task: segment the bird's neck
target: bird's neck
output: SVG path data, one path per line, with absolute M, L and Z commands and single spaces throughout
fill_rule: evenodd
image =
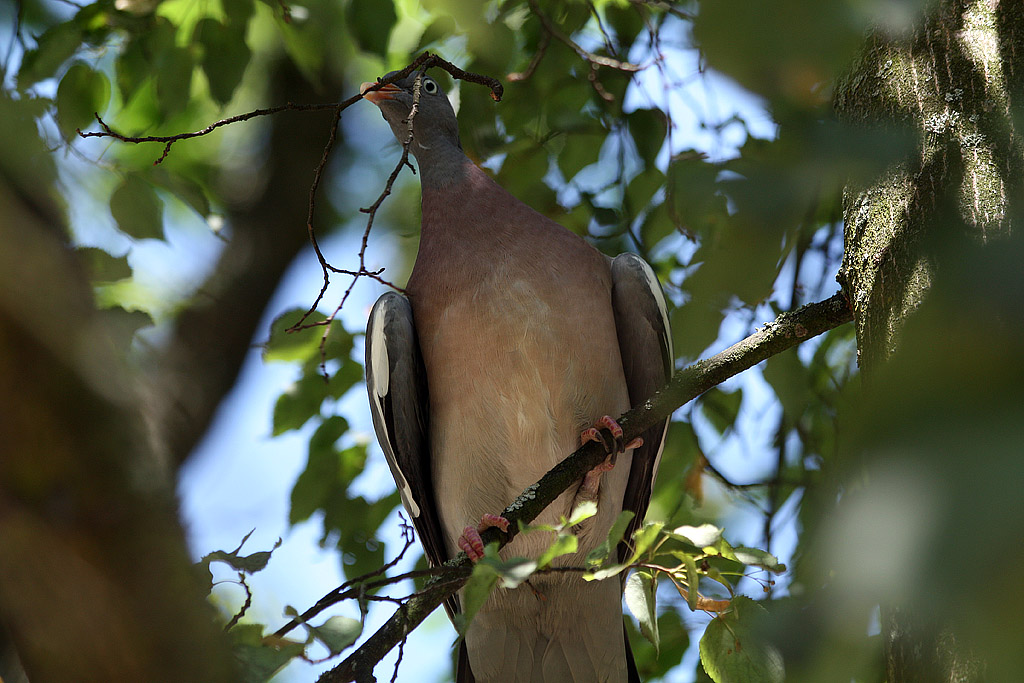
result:
M 421 184 L 424 192 L 432 190 L 446 190 L 465 182 L 468 174 L 474 166 L 459 147 L 448 142 L 438 142 L 427 148 L 415 142 L 413 148 L 419 167 Z

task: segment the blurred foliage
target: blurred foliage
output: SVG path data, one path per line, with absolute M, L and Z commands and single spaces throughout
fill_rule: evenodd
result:
M 832 294 L 842 250 L 842 187 L 849 179 L 870 180 L 915 149 L 915 138 L 899 128 L 865 130 L 836 120 L 830 112 L 831 83 L 854 62 L 869 29 L 899 36 L 913 28 L 929 4 L 920 0 L 786 0 L 769 10 L 742 0 L 664 3 L 655 0 L 539 1 L 536 6 L 577 48 L 549 35 L 530 4 L 509 0 L 310 0 L 303 4 L 262 0 L 100 0 L 80 6 L 54 0 L 24 0 L 6 11 L 9 48 L 2 66 L 0 173 L 25 196 L 56 196 L 68 216 L 76 252 L 130 347 L 142 368 L 161 334 L 135 335 L 153 320 L 163 325 L 202 300 L 203 273 L 183 289 L 151 289 L 133 268 L 133 251 L 191 220 L 232 248 L 231 225 L 222 226 L 225 207 L 249 200 L 267 157 L 267 127 L 260 118 L 177 144 L 161 163 L 162 145 L 79 139 L 75 130 L 101 130 L 95 116 L 124 135 L 169 135 L 201 129 L 221 118 L 282 102 L 266 101 L 268 64 L 284 58 L 317 88 L 333 73 L 351 84 L 346 92 L 321 91 L 325 103 L 349 97 L 357 83 L 403 66 L 422 50 L 432 50 L 465 69 L 503 79 L 506 96 L 496 104 L 482 88 L 441 77 L 456 100 L 464 145 L 510 192 L 612 254 L 631 249 L 645 256 L 664 280 L 680 364 L 717 352 L 777 313 Z M 771 552 L 784 534 L 793 537 L 793 559 L 821 559 L 818 571 L 800 563 L 793 597 L 786 597 L 789 576 L 772 593 L 770 631 L 806 634 L 807 640 L 780 638 L 776 650 L 808 677 L 878 680 L 879 643 L 867 635 L 871 606 L 888 597 L 906 597 L 930 614 L 978 613 L 979 592 L 966 590 L 966 575 L 1012 602 L 962 626 L 971 643 L 996 643 L 996 672 L 1021 671 L 1019 649 L 1003 644 L 1023 606 L 1020 553 L 1006 546 L 1024 528 L 1012 483 L 1020 479 L 1019 400 L 1019 239 L 996 257 L 973 244 L 936 238 L 948 278 L 908 332 L 906 347 L 865 396 L 855 390 L 857 347 L 850 325 L 782 355 L 680 410 L 671 426 L 649 517 L 669 530 L 711 524 Z M 355 334 L 316 311 L 302 331 L 288 332 L 304 311 L 289 310 L 260 336 L 265 361 L 292 364 L 296 381 L 276 400 L 272 433 L 309 431 L 308 460 L 292 491 L 290 522 L 322 519 L 322 544 L 337 547 L 348 578 L 372 571 L 389 558 L 378 529 L 398 503 L 397 493 L 373 501 L 358 491 L 367 460 L 380 452 L 357 440 L 336 406 L 363 377 Z M 704 664 L 691 673 L 701 680 L 779 679 L 774 649 L 747 649 L 738 664 L 728 645 L 754 629 L 744 621 L 760 607 L 743 599 L 711 624 L 703 641 L 688 607 L 650 573 L 639 575 L 629 606 L 642 617 L 629 631 L 640 672 L 653 678 L 667 675 L 699 640 Z M 876 545 L 835 556 L 805 542 L 801 532 L 840 533 L 819 519 L 839 490 L 864 515 L 857 524 L 891 525 L 893 515 L 926 516 L 931 521 L 904 534 L 949 534 L 946 545 L 917 546 L 914 580 L 901 595 L 807 593 L 838 565 L 875 577 Z M 242 624 L 236 643 L 249 648 L 251 678 L 262 679 L 304 648 L 276 642 L 277 655 L 259 652 L 267 643 L 258 624 Z M 335 150 L 329 180 L 343 192 L 347 170 L 386 172 L 379 150 L 345 140 Z M 349 204 L 370 204 L 383 179 L 365 197 L 336 199 L 321 189 L 317 211 L 334 215 L 340 228 L 365 225 Z M 765 562 L 708 559 L 693 549 L 679 552 L 677 578 L 698 567 L 705 577 Z M 716 93 L 728 77 L 745 89 L 749 109 L 720 116 Z M 916 489 L 923 507 L 889 506 L 877 494 Z M 885 484 L 855 505 L 863 465 Z M 311 631 L 310 638 L 340 652 L 353 629 L 345 624 L 338 639 Z M 827 614 L 832 599 L 857 602 L 842 624 Z M 750 111 L 760 106 L 775 125 L 756 137 Z M 596 65 L 593 56 L 639 65 L 640 71 Z M 397 201 L 408 207 L 414 184 L 396 185 Z M 983 549 L 998 549 L 999 562 L 971 561 Z M 414 221 L 374 228 L 408 234 Z M 392 142 L 382 124 L 366 135 Z M 885 469 L 894 452 L 905 469 Z M 750 593 L 750 580 L 726 586 Z

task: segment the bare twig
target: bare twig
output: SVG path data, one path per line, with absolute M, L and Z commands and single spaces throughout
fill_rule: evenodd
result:
M 608 67 L 619 71 L 634 72 L 642 70 L 642 66 L 592 53 L 583 48 L 564 33 L 540 9 L 536 0 L 528 0 L 532 13 L 539 19 L 547 33 L 572 49 L 582 59 L 593 65 Z
M 541 37 L 536 51 L 526 69 L 521 72 L 514 72 L 507 74 L 506 79 L 512 82 L 518 82 L 527 80 L 532 76 L 546 52 L 551 40 L 550 33 L 545 32 Z
M 365 583 L 370 579 L 383 574 L 400 562 L 414 541 L 415 537 L 412 528 L 399 512 L 404 543 L 402 550 L 393 560 L 375 570 L 349 580 L 323 597 L 298 617 L 291 620 L 275 632 L 275 636 L 282 637 L 300 624 L 306 622 L 316 616 L 329 607 L 356 596 L 361 591 L 372 590 L 412 578 L 434 575 L 438 573 L 436 569 L 431 569 L 411 572 L 371 583 Z
M 748 337 L 715 356 L 695 363 L 675 373 L 670 381 L 650 398 L 629 411 L 618 420 L 626 443 L 668 417 L 674 410 L 727 379 L 786 349 L 852 320 L 852 309 L 840 291 L 827 300 L 804 306 L 794 312 L 783 314 Z M 320 683 L 337 683 L 370 678 L 377 662 L 469 578 L 472 563 L 461 553 L 443 566 L 448 570 L 431 580 L 353 653 L 338 665 L 321 676 Z M 528 524 L 563 492 L 606 458 L 606 451 L 596 442 L 588 442 L 529 487 L 500 514 L 510 521 L 507 533 L 493 528 L 481 534 L 485 544 L 497 542 L 501 548 L 518 535 L 519 523 Z
M 245 579 L 245 572 L 238 572 L 239 584 L 245 589 L 246 598 L 243 604 L 240 608 L 225 625 L 223 630 L 226 632 L 233 628 L 246 613 L 250 607 L 252 602 L 252 592 Z
M 166 136 L 130 136 L 119 133 L 106 124 L 97 112 L 93 114 L 103 130 L 84 133 L 79 129 L 75 130 L 81 138 L 102 137 L 111 137 L 122 142 L 135 143 L 159 142 L 165 145 L 163 152 L 159 158 L 154 161 L 154 165 L 160 164 L 167 156 L 173 143 L 182 140 L 205 136 L 224 126 L 258 117 L 279 113 L 285 111 L 315 111 L 338 108 L 345 109 L 360 98 L 356 96 L 340 104 L 299 104 L 289 103 L 273 107 L 255 110 L 216 121 L 202 129 L 197 131 Z

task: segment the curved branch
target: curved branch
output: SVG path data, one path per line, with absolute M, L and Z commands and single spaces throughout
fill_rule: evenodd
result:
M 748 337 L 710 358 L 699 361 L 676 372 L 668 383 L 646 401 L 627 412 L 618 420 L 626 443 L 668 417 L 677 409 L 713 387 L 770 357 L 811 338 L 852 320 L 852 309 L 842 293 L 838 292 L 830 298 L 783 314 Z M 450 571 L 429 581 L 423 591 L 415 595 L 349 657 L 321 676 L 318 683 L 339 683 L 372 679 L 372 671 L 377 662 L 404 638 L 454 591 L 459 589 L 469 577 L 472 565 L 464 553 L 445 564 Z M 510 521 L 507 533 L 493 527 L 482 534 L 484 544 L 498 542 L 501 548 L 517 535 L 520 522 L 527 525 L 565 490 L 606 458 L 606 451 L 596 442 L 588 442 L 553 468 L 512 502 L 501 514 Z

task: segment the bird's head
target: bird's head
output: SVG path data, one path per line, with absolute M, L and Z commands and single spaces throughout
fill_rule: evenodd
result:
M 375 83 L 371 82 L 363 83 L 360 90 L 364 98 L 378 106 L 399 142 L 404 143 L 408 136 L 408 119 L 413 106 L 415 81 L 420 78 L 419 100 L 414 125 L 413 140 L 409 150 L 422 160 L 423 153 L 447 145 L 461 149 L 456 115 L 447 97 L 437 81 L 424 74 L 416 72 L 374 91 L 368 91 Z M 391 72 L 385 78 L 395 73 Z

